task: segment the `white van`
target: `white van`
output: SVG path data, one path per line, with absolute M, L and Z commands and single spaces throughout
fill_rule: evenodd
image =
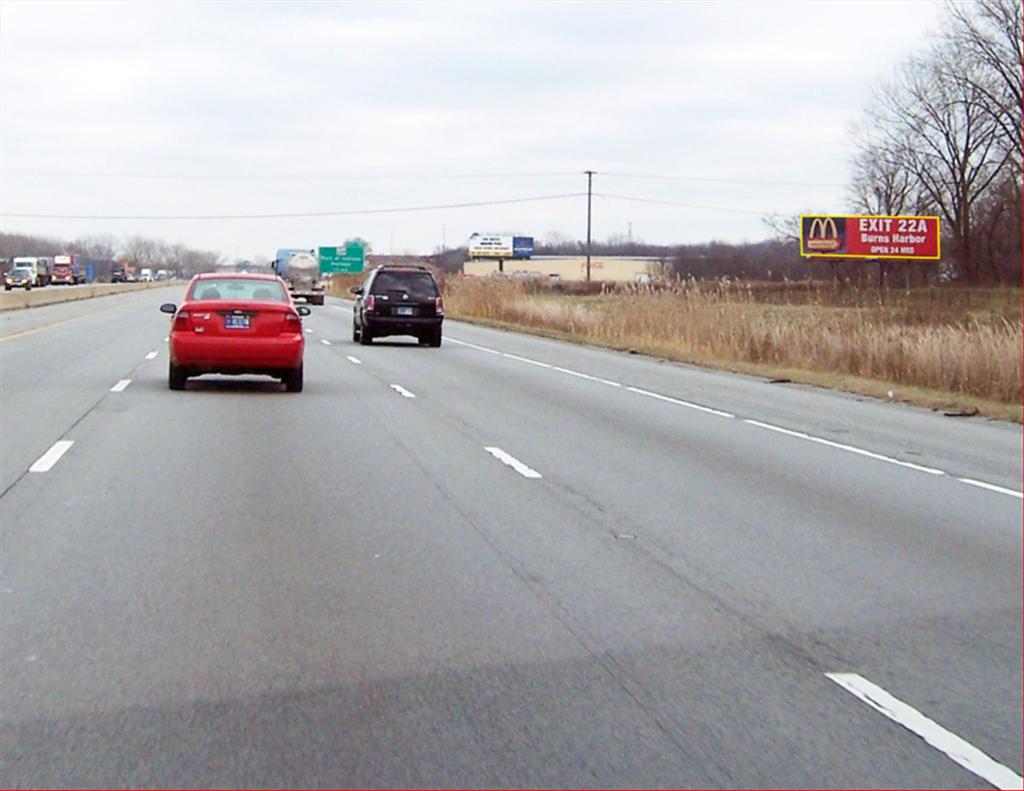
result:
M 141 282 L 153 282 L 153 274 L 151 268 L 141 268 L 138 279 Z

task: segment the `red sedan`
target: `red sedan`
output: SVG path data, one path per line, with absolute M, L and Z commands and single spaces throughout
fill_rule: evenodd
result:
M 168 381 L 170 390 L 183 390 L 188 378 L 208 373 L 268 375 L 282 380 L 290 392 L 300 392 L 303 387 L 304 336 L 301 316 L 310 315 L 309 307 L 295 305 L 283 281 L 272 275 L 218 273 L 197 275 L 189 284 L 183 304 L 179 307 L 172 303 L 163 304 L 160 310 L 174 315 L 169 340 L 170 359 Z

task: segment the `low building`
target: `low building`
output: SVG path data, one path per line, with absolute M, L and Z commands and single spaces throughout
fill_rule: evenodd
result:
M 535 256 L 529 259 L 507 259 L 502 262 L 501 270 L 505 275 L 538 277 L 561 282 L 586 280 L 586 256 Z M 591 256 L 591 281 L 622 282 L 648 282 L 661 271 L 663 259 L 655 257 L 596 256 Z M 464 274 L 472 276 L 484 276 L 499 272 L 499 262 L 494 260 L 467 260 L 464 265 Z

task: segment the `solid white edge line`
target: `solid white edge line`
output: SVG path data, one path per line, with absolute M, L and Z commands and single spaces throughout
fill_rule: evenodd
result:
M 389 384 L 390 388 L 394 390 L 404 397 L 407 398 L 416 398 L 415 394 L 409 391 L 400 385 L 396 384 Z
M 529 364 L 545 368 L 552 368 L 553 366 L 549 364 L 512 354 L 508 353 L 502 353 L 502 356 Z
M 324 338 L 320 340 L 321 344 L 324 345 L 328 346 L 332 345 L 331 343 L 328 339 Z
M 626 389 L 632 392 L 689 408 L 727 418 L 735 418 L 734 414 L 666 396 L 639 388 L 628 386 Z
M 363 364 L 361 360 L 348 354 L 345 358 L 353 364 L 359 365 Z
M 158 356 L 158 352 L 154 351 L 151 352 L 147 354 L 145 359 L 150 360 L 154 359 Z
M 961 766 L 1000 789 L 1017 790 L 1024 788 L 1024 778 L 907 704 L 894 697 L 883 689 L 856 673 L 824 673 L 828 678 L 876 710 L 918 736 Z
M 499 447 L 493 446 L 485 446 L 484 450 L 506 465 L 512 468 L 523 477 L 531 479 L 538 479 L 543 478 L 541 474 L 509 454 Z
M 940 476 L 947 475 L 944 471 L 938 469 L 900 460 L 853 446 L 818 437 L 755 420 L 749 419 L 743 419 L 747 424 L 773 431 L 856 454 L 932 475 Z
M 958 481 L 973 486 L 1000 493 L 1015 497 L 1019 499 L 1024 499 L 1024 493 L 1002 487 L 973 479 L 967 478 L 957 478 Z
M 553 370 L 588 380 L 594 381 L 616 387 L 622 387 L 621 383 L 605 379 L 580 372 L 558 366 L 553 366 Z
M 499 351 L 449 337 L 447 337 L 446 341 L 471 348 L 488 353 L 498 355 L 502 354 Z
M 890 457 L 860 448 L 751 419 L 744 419 L 743 422 L 755 426 L 899 466 L 936 476 L 948 475 L 945 471 Z M 616 387 L 623 387 L 620 383 L 558 366 L 552 365 L 452 338 L 447 338 L 449 342 L 545 368 Z M 677 399 L 640 388 L 627 386 L 629 391 L 681 406 L 727 418 L 737 417 L 732 413 Z M 967 478 L 956 478 L 962 483 L 1023 499 L 1024 493 Z M 353 357 L 347 359 L 359 364 Z
M 110 388 L 110 392 L 123 392 L 130 384 L 132 380 L 130 379 L 123 379 L 118 381 L 115 385 Z
M 58 441 L 29 468 L 29 472 L 43 473 L 49 471 L 70 448 L 75 441 L 65 440 Z

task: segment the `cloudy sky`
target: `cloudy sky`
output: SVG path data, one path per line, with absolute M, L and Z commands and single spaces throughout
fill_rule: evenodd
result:
M 2 230 L 60 236 L 139 233 L 247 257 L 285 247 L 330 245 L 356 235 L 367 237 L 378 252 L 429 252 L 444 242 L 458 246 L 473 231 L 516 232 L 541 237 L 553 230 L 581 240 L 586 232 L 585 169 L 594 169 L 594 237 L 627 234 L 652 243 L 756 240 L 767 236 L 762 214 L 847 209 L 849 124 L 860 116 L 874 85 L 937 30 L 942 9 L 931 0 L 829 2 L 529 3 L 55 3 L 6 0 L 0 5 L 0 207 Z M 394 213 L 358 214 L 345 212 L 567 196 L 548 200 Z M 185 220 L 184 215 L 319 215 Z M 31 218 L 29 214 L 98 216 L 103 219 Z M 687 205 L 646 204 L 619 196 Z

